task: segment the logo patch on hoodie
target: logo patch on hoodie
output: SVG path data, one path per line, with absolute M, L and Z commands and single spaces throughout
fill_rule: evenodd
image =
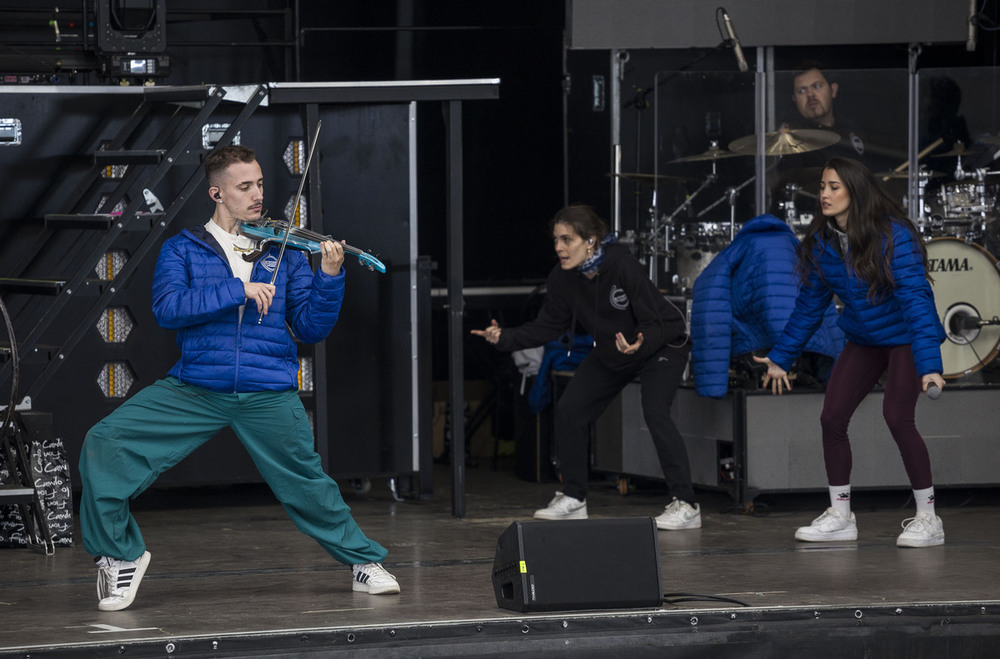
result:
M 274 272 L 275 268 L 277 264 L 277 257 L 273 255 L 268 255 L 260 261 L 261 266 L 269 272 Z
M 618 310 L 624 310 L 628 308 L 629 302 L 626 292 L 621 288 L 616 285 L 612 285 L 610 291 L 609 300 L 611 305 Z

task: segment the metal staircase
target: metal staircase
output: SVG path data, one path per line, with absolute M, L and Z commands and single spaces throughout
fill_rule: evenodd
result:
M 32 220 L 20 221 L 12 230 L 18 236 L 4 247 L 0 299 L 7 329 L 0 344 L 0 389 L 9 396 L 9 404 L 0 408 L 0 460 L 7 466 L 8 478 L 0 487 L 0 505 L 17 505 L 28 544 L 53 554 L 55 545 L 46 520 L 42 493 L 35 485 L 30 465 L 31 441 L 19 417 L 90 330 L 94 328 L 116 294 L 151 253 L 185 203 L 203 182 L 203 168 L 196 166 L 175 198 L 162 205 L 151 191 L 182 158 L 227 95 L 223 87 L 201 86 L 178 88 L 144 88 L 132 112 L 109 137 L 98 131 L 81 142 L 90 163 L 82 174 L 68 193 L 58 191 L 54 182 L 42 199 L 55 199 L 54 211 Z M 267 97 L 266 86 L 257 86 L 250 94 L 240 93 L 241 110 L 215 144 L 231 144 L 242 126 Z M 109 254 L 127 237 L 130 246 L 128 258 L 120 268 L 111 266 Z M 108 260 L 107 276 L 98 276 L 96 265 Z M 22 357 L 33 368 L 21 368 Z
M 197 166 L 175 198 L 162 205 L 151 192 L 189 148 L 189 144 L 201 133 L 227 93 L 222 86 L 145 88 L 134 110 L 110 138 L 97 134 L 89 146 L 90 166 L 70 192 L 57 201 L 57 212 L 48 213 L 15 255 L 6 255 L 10 267 L 0 281 L 0 295 L 18 297 L 18 307 L 9 303 L 18 332 L 25 337 L 16 347 L 21 356 L 41 361 L 23 387 L 25 397 L 36 396 L 110 304 L 114 296 L 153 249 L 185 203 L 203 181 L 203 169 Z M 243 125 L 266 98 L 267 88 L 261 85 L 240 97 L 244 107 L 217 141 L 219 145 L 230 144 Z M 128 232 L 137 244 L 131 249 L 127 262 L 106 278 L 95 277 L 95 267 Z M 0 384 L 12 377 L 12 360 L 7 359 L 0 368 Z M 170 108 L 166 120 L 162 116 L 164 108 Z

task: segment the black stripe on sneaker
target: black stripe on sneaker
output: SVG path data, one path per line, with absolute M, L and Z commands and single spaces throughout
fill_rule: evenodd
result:
M 118 587 L 128 587 L 130 584 L 136 570 L 137 569 L 133 567 L 120 571 L 118 577 Z

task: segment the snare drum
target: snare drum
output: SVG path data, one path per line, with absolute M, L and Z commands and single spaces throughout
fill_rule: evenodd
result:
M 959 378 L 978 370 L 994 359 L 1000 348 L 1000 326 L 992 325 L 975 328 L 963 327 L 963 318 L 979 318 L 987 320 L 1000 316 L 1000 276 L 995 258 L 983 248 L 956 238 L 944 237 L 931 240 L 927 246 L 929 268 L 937 311 L 948 337 L 941 347 L 945 378 Z

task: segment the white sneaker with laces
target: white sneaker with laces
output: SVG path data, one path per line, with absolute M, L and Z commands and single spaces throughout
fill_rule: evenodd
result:
M 397 579 L 383 567 L 381 563 L 372 562 L 364 564 L 356 564 L 352 566 L 353 579 L 352 590 L 358 592 L 366 592 L 373 595 L 390 594 L 396 594 L 400 592 L 400 588 Z
M 664 512 L 655 518 L 657 528 L 663 530 L 684 530 L 701 528 L 700 504 L 691 505 L 674 497 L 671 503 L 665 507 Z
M 812 542 L 852 541 L 857 539 L 857 528 L 855 516 L 853 512 L 846 518 L 831 506 L 825 512 L 812 521 L 811 525 L 798 528 L 794 538 L 801 541 Z
M 923 512 L 918 512 L 915 517 L 906 519 L 902 523 L 904 530 L 898 537 L 896 543 L 898 547 L 925 547 L 942 545 L 945 541 L 945 535 L 943 529 L 943 523 L 940 517 Z
M 574 498 L 557 491 L 555 496 L 549 503 L 546 508 L 536 510 L 533 517 L 537 519 L 554 520 L 588 519 L 586 500 L 585 502 Z
M 122 610 L 131 605 L 135 598 L 139 586 L 151 559 L 151 554 L 147 551 L 135 561 L 127 561 L 104 556 L 94 559 L 98 569 L 97 589 L 99 600 L 99 609 L 103 611 L 115 611 Z

